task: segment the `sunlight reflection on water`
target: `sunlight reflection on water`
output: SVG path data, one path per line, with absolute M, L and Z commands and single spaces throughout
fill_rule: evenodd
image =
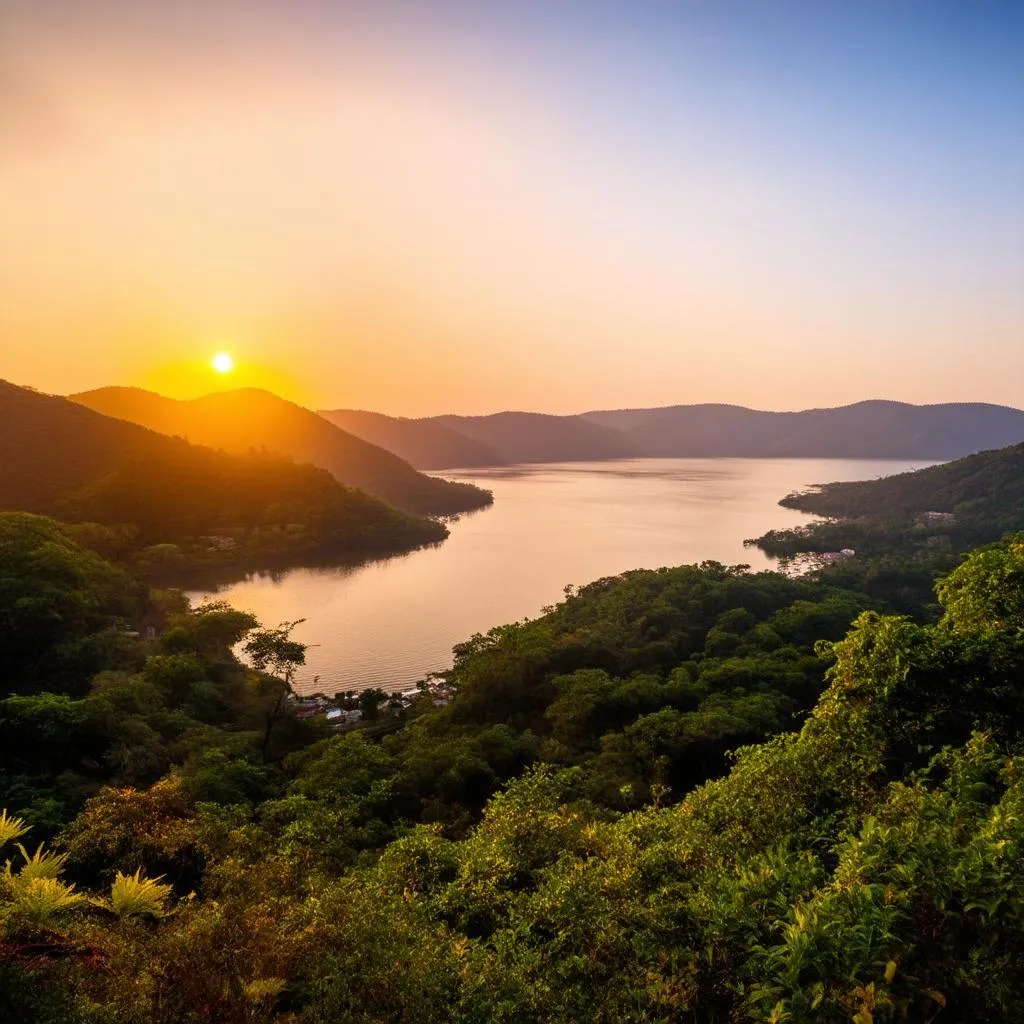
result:
M 769 569 L 773 563 L 756 549 L 743 547 L 744 539 L 811 520 L 809 516 L 777 506 L 780 497 L 820 482 L 873 478 L 931 464 L 888 460 L 765 459 L 654 459 L 534 465 L 438 474 L 477 483 L 494 491 L 495 506 L 452 521 L 450 538 L 442 544 L 401 556 L 359 564 L 299 567 L 252 573 L 236 582 L 226 578 L 189 592 L 194 601 L 216 596 L 255 613 L 267 625 L 305 617 L 295 637 L 313 645 L 297 686 L 334 692 L 373 686 L 396 690 L 413 684 L 429 672 L 450 667 L 452 646 L 495 625 L 537 615 L 543 606 L 560 601 L 565 584 L 577 585 L 632 569 L 712 560 Z

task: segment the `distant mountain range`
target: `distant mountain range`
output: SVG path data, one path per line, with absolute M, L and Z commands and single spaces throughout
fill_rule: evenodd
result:
M 400 550 L 444 539 L 448 532 L 441 522 L 403 514 L 376 498 L 341 484 L 325 470 L 269 453 L 230 454 L 186 442 L 92 410 L 69 400 L 0 381 L 0 509 L 47 514 L 74 523 L 90 522 L 128 528 L 140 545 L 196 540 L 221 531 L 230 531 L 242 551 L 275 554 L 338 553 Z
M 585 414 L 587 420 L 621 430 L 638 450 L 653 456 L 696 456 L 948 459 L 1024 441 L 1024 411 L 986 403 L 955 403 L 919 406 L 890 401 L 866 401 L 843 407 L 792 412 L 768 412 L 727 405 L 676 406 L 662 409 L 597 412 Z
M 454 467 L 464 468 L 490 466 L 501 463 L 501 458 L 490 447 L 438 421 L 398 418 L 367 411 L 336 410 L 321 412 L 322 416 L 338 427 L 364 440 L 396 454 L 420 470 L 433 470 Z
M 254 449 L 279 453 L 327 470 L 340 482 L 356 487 L 407 512 L 422 514 L 454 514 L 490 504 L 491 494 L 469 484 L 440 480 L 417 471 L 403 458 L 337 426 L 317 414 L 261 389 L 245 389 L 216 393 L 190 401 L 179 401 L 137 388 L 109 387 L 69 396 L 71 401 L 100 413 L 199 444 L 241 454 Z
M 576 461 L 628 457 L 779 457 L 949 459 L 1024 441 L 1024 410 L 983 403 L 952 403 L 920 406 L 890 401 L 866 401 L 838 408 L 785 412 L 760 411 L 732 405 L 704 404 L 660 408 L 598 411 L 570 416 L 509 412 L 473 417 L 448 415 L 421 419 L 402 419 L 371 413 L 336 410 L 320 414 L 353 434 L 389 449 L 419 469 L 443 469 L 506 465 L 524 462 Z

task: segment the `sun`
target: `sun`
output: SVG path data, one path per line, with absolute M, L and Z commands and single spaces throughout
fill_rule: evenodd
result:
M 213 358 L 211 362 L 211 367 L 217 372 L 221 374 L 226 374 L 231 372 L 234 368 L 234 361 L 231 355 L 226 352 L 219 352 Z

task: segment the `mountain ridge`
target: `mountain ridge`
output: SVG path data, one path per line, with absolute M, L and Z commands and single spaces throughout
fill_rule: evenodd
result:
M 319 414 L 343 430 L 396 454 L 420 470 L 452 468 L 473 468 L 500 464 L 500 457 L 490 447 L 463 434 L 442 423 L 392 416 L 365 410 L 320 410 Z
M 759 410 L 728 403 L 703 403 L 634 409 L 600 410 L 565 416 L 509 411 L 480 416 L 445 415 L 412 419 L 334 409 L 324 415 L 346 423 L 355 435 L 370 429 L 368 417 L 373 417 L 372 438 L 379 443 L 386 442 L 418 468 L 449 469 L 528 462 L 581 461 L 596 459 L 666 457 L 912 458 L 947 460 L 1024 441 L 1024 410 L 987 402 L 959 402 L 918 405 L 889 399 L 869 399 L 836 407 L 818 407 L 794 411 Z M 430 434 L 444 427 L 444 442 L 431 443 Z M 461 462 L 470 450 L 474 459 Z
M 343 486 L 324 470 L 276 456 L 228 454 L 106 415 L 69 400 L 0 380 L 0 508 L 55 516 L 69 522 L 131 527 L 139 546 L 187 540 L 194 546 L 212 533 L 221 533 L 240 554 L 327 551 L 403 550 L 445 538 L 447 530 L 435 520 L 412 517 L 358 490 Z
M 190 400 L 171 399 L 139 388 L 108 387 L 71 395 L 68 399 L 97 412 L 206 445 L 237 453 L 263 448 L 325 469 L 342 483 L 358 488 L 409 513 L 439 515 L 454 514 L 489 505 L 490 494 L 472 486 L 426 476 L 393 453 L 341 429 L 318 414 L 262 389 L 248 388 L 218 392 Z

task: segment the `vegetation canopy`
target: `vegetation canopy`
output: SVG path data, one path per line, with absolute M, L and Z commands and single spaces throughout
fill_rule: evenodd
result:
M 306 655 L 287 622 L 269 628 L 221 603 L 190 609 L 176 595 L 154 591 L 75 542 L 60 523 L 22 513 L 0 517 L 0 630 L 9 694 L 0 704 L 0 855 L 0 1018 L 30 1022 L 618 1021 L 1014 1021 L 1024 1015 L 1024 792 L 1017 764 L 1024 740 L 1024 541 L 1012 539 L 969 555 L 940 581 L 935 598 L 941 613 L 894 614 L 885 598 L 823 578 L 797 579 L 713 563 L 626 574 L 574 590 L 539 619 L 498 628 L 463 643 L 443 684 L 453 696 L 445 707 L 425 698 L 381 711 L 381 695 L 368 692 L 366 722 L 336 734 L 323 719 L 296 716 L 291 677 Z

